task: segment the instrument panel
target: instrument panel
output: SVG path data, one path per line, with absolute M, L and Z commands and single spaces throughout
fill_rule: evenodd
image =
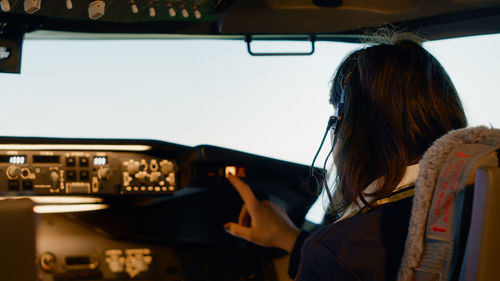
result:
M 226 179 L 226 173 L 230 172 L 244 179 L 251 187 L 258 198 L 271 200 L 283 207 L 296 225 L 301 225 L 310 206 L 316 199 L 317 193 L 306 185 L 309 167 L 302 165 L 209 145 L 202 145 L 193 147 L 153 140 L 32 138 L 25 137 L 0 137 L 0 205 L 7 203 L 13 214 L 18 214 L 21 207 L 31 221 L 21 220 L 16 216 L 4 215 L 2 228 L 11 225 L 29 225 L 36 230 L 31 233 L 24 232 L 24 238 L 12 232 L 9 239 L 24 239 L 30 235 L 35 236 L 36 250 L 31 249 L 33 245 L 19 242 L 0 260 L 22 258 L 20 246 L 28 248 L 26 253 L 36 252 L 35 256 L 25 258 L 16 264 L 27 267 L 25 260 L 36 261 L 37 280 L 50 281 L 121 280 L 279 280 L 275 261 L 285 254 L 275 249 L 265 249 L 229 235 L 222 227 L 227 221 L 236 221 L 243 201 Z M 8 278 L 0 273 L 1 280 L 17 280 Z M 13 276 L 21 269 L 12 268 Z
M 41 195 L 98 195 L 131 194 L 171 194 L 178 189 L 176 177 L 178 167 L 176 159 L 156 157 L 130 151 L 100 151 L 92 150 L 93 146 L 89 145 L 79 147 L 90 150 L 64 150 L 68 147 L 61 145 L 46 145 L 37 150 L 24 150 L 28 148 L 37 146 L 23 145 L 15 145 L 20 150 L 0 150 L 0 192 Z M 114 149 L 120 149 L 119 145 Z M 127 149 L 124 145 L 121 149 Z M 63 150 L 52 150 L 56 148 Z

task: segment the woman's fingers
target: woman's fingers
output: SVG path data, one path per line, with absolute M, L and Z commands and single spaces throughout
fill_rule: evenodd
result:
M 249 241 L 251 241 L 250 236 L 251 238 L 251 229 L 248 227 L 244 226 L 234 223 L 226 223 L 224 226 L 224 227 L 231 235 L 239 237 Z
M 246 204 L 244 204 L 240 212 L 238 220 L 238 223 L 243 226 L 248 226 L 250 216 L 247 209 Z
M 259 202 L 252 191 L 248 185 L 237 177 L 230 174 L 228 174 L 227 177 L 230 182 L 234 187 L 240 195 L 244 202 L 246 203 L 248 211 L 249 211 L 251 215 L 255 210 Z

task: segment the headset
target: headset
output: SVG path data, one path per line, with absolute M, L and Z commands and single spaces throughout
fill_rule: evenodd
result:
M 345 87 L 346 81 L 349 77 L 350 73 L 343 79 L 343 84 L 341 88 L 341 92 L 340 99 L 338 107 L 337 114 L 330 116 L 328 121 L 327 126 L 319 147 L 313 159 L 312 163 L 310 167 L 310 174 L 307 180 L 308 188 L 319 191 L 319 182 L 317 178 L 314 174 L 314 164 L 320 152 L 325 141 L 327 135 L 329 131 L 333 128 L 333 137 L 334 135 L 332 146 L 324 162 L 322 171 L 326 171 L 326 164 L 329 158 L 332 153 L 336 143 L 337 139 L 336 135 L 341 121 L 342 121 L 344 113 Z M 322 182 L 326 185 L 325 175 L 323 175 Z

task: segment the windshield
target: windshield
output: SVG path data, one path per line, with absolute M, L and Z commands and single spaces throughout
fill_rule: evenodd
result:
M 23 47 L 22 75 L 0 74 L 3 100 L 3 113 L 0 117 L 0 134 L 7 136 L 26 136 L 157 139 L 188 145 L 211 144 L 309 165 L 318 146 L 328 118 L 334 111 L 328 103 L 329 81 L 339 62 L 351 51 L 361 47 L 357 44 L 318 42 L 314 56 L 290 57 L 252 57 L 246 51 L 245 43 L 241 41 L 202 40 L 106 40 L 86 41 L 26 40 Z M 500 35 L 489 35 L 431 42 L 424 44 L 441 62 L 450 75 L 462 99 L 471 125 L 485 124 L 500 127 L 500 116 L 496 108 L 500 101 L 497 89 L 500 41 Z M 273 43 L 277 49 L 296 48 L 298 43 Z M 315 206 L 312 213 L 322 208 Z

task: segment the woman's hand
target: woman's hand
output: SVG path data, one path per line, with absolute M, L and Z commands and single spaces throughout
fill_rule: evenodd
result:
M 280 248 L 286 251 L 291 252 L 300 231 L 293 223 L 288 216 L 283 208 L 269 201 L 259 201 L 255 196 L 249 186 L 237 177 L 230 174 L 226 177 L 239 193 L 244 202 L 239 216 L 238 223 L 227 223 L 223 226 L 230 234 L 247 240 L 262 246 Z M 250 226 L 247 225 L 250 220 Z

